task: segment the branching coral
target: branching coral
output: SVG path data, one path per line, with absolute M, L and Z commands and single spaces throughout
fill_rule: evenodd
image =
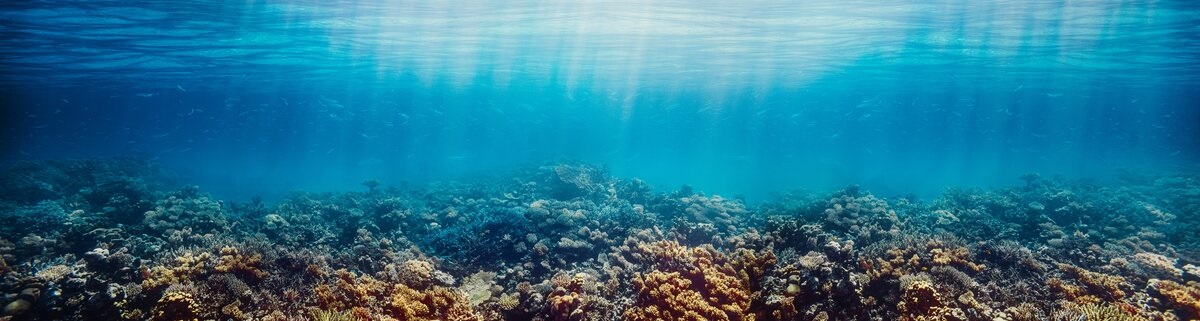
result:
M 169 264 L 147 268 L 142 270 L 142 287 L 146 289 L 161 289 L 173 284 L 181 284 L 190 281 L 194 278 L 207 273 L 211 263 L 212 255 L 206 252 L 197 253 L 191 252 L 186 252 L 175 257 Z
M 1166 280 L 1161 280 L 1150 283 L 1150 288 L 1159 296 L 1187 318 L 1192 319 L 1200 318 L 1200 284 L 1194 282 L 1190 282 L 1186 285 Z
M 457 321 L 475 321 L 480 319 L 474 312 L 466 295 L 453 289 L 434 285 L 428 290 L 420 291 L 399 283 L 389 283 L 370 276 L 361 276 L 346 270 L 339 270 L 336 274 L 335 285 L 322 284 L 315 287 L 314 291 L 322 308 L 328 310 L 352 310 L 354 314 L 374 320 L 397 320 L 430 321 L 434 320 Z
M 1087 304 L 1080 305 L 1076 304 L 1068 304 L 1065 308 L 1055 314 L 1055 320 L 1081 320 L 1128 321 L 1144 321 L 1145 319 L 1113 305 Z
M 402 285 L 396 285 L 391 296 L 390 316 L 402 320 L 427 320 L 432 321 L 436 320 L 453 321 L 476 321 L 480 318 L 474 313 L 465 295 L 448 288 L 440 287 L 434 287 L 431 291 L 419 292 Z
M 624 313 L 624 318 L 630 320 L 751 320 L 754 316 L 749 311 L 751 295 L 749 276 L 745 270 L 738 271 L 733 263 L 722 254 L 711 247 L 688 248 L 675 242 L 662 241 L 643 245 L 638 248 L 650 261 L 655 270 L 637 276 L 634 281 L 637 294 L 634 305 Z
M 220 257 L 214 268 L 217 272 L 230 273 L 253 280 L 258 280 L 266 277 L 268 273 L 262 270 L 262 254 L 256 253 L 247 255 L 243 253 L 235 247 L 227 246 L 220 249 Z
M 963 321 L 968 320 L 961 310 L 944 305 L 935 287 L 927 278 L 907 277 L 901 279 L 901 301 L 897 307 L 901 315 L 901 320 L 918 321 Z
M 571 277 L 565 281 L 555 283 L 563 283 L 555 287 L 547 299 L 550 311 L 550 314 L 555 321 L 566 321 L 583 320 L 587 313 L 585 306 L 587 303 L 584 287 L 587 282 L 587 275 L 581 273 Z
M 1059 268 L 1068 274 L 1074 277 L 1088 288 L 1091 294 L 1096 295 L 1109 300 L 1118 300 L 1126 296 L 1126 292 L 1123 288 L 1127 286 L 1125 278 L 1118 276 L 1089 271 L 1072 265 L 1064 264 L 1058 264 Z
M 1196 203 L 1195 178 L 1156 180 L 1161 186 L 1098 186 L 1046 178 L 1030 186 L 966 193 L 953 191 L 931 204 L 912 198 L 886 199 L 852 189 L 769 206 L 749 205 L 738 199 L 695 193 L 688 187 L 662 193 L 641 182 L 616 180 L 587 165 L 541 166 L 528 175 L 419 187 L 374 188 L 370 193 L 296 193 L 272 208 L 256 198 L 247 203 L 215 200 L 190 187 L 177 191 L 147 190 L 133 178 L 112 179 L 112 184 L 74 183 L 75 173 L 47 183 L 53 187 L 25 192 L 42 199 L 0 201 L 0 209 L 28 220 L 48 220 L 55 224 L 0 228 L 1 285 L 11 319 L 75 321 L 97 319 L 158 320 L 466 320 L 596 321 L 617 320 L 1087 320 L 1175 320 L 1200 318 L 1200 276 L 1191 209 Z M 26 294 L 34 282 L 44 295 Z
M 200 309 L 192 294 L 181 291 L 172 291 L 167 293 L 159 300 L 154 309 L 152 320 L 157 321 L 198 321 Z
M 868 255 L 860 260 L 860 264 L 866 272 L 872 279 L 893 278 L 925 271 L 937 266 L 953 266 L 972 272 L 979 272 L 984 270 L 986 266 L 972 261 L 969 249 L 963 245 L 956 244 L 958 240 L 950 241 L 934 238 L 927 239 L 913 238 L 904 238 L 889 244 L 879 244 L 887 247 L 882 256 L 872 257 Z

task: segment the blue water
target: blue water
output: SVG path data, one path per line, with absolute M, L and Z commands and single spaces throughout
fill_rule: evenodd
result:
M 1121 171 L 1191 171 L 1200 161 L 1200 4 L 1189 1 L 588 1 L 240 1 L 14 1 L 0 4 L 0 49 L 1 161 L 131 155 L 150 158 L 222 198 L 242 200 L 258 194 L 274 200 L 291 190 L 358 190 L 366 178 L 393 184 L 458 178 L 548 161 L 574 160 L 607 166 L 615 176 L 640 178 L 668 190 L 687 183 L 698 190 L 759 200 L 786 189 L 826 190 L 856 183 L 879 194 L 932 196 L 948 188 L 1017 185 L 1023 173 L 1103 179 Z

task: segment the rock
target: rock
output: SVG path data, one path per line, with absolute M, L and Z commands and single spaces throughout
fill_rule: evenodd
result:
M 22 298 L 23 299 L 18 299 L 10 303 L 4 307 L 3 312 L 3 316 L 14 316 L 22 314 L 26 312 L 31 308 L 32 304 L 30 301 Z

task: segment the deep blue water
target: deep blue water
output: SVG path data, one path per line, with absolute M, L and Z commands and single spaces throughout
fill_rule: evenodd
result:
M 1121 171 L 1195 171 L 1200 158 L 1200 5 L 1189 1 L 770 1 L 363 1 L 167 1 L 14 1 L 0 4 L 0 99 L 3 123 L 0 161 L 127 155 L 150 157 L 218 196 L 237 200 L 260 194 L 274 199 L 290 190 L 358 190 L 366 178 L 390 184 L 447 179 L 546 161 L 577 160 L 606 166 L 619 177 L 639 177 L 665 189 L 688 183 L 699 190 L 760 200 L 774 192 L 794 188 L 825 190 L 855 183 L 883 195 L 933 195 L 952 186 L 982 187 L 1019 184 L 1023 173 L 1102 179 Z

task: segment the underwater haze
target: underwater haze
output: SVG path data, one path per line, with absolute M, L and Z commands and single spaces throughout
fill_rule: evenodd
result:
M 522 1 L 449 3 L 436 1 L 290 1 L 131 3 L 122 1 L 52 2 L 26 1 L 4 4 L 0 65 L 5 127 L 2 156 L 8 161 L 65 157 L 139 155 L 157 160 L 219 195 L 238 199 L 290 190 L 346 190 L 369 178 L 389 183 L 430 181 L 550 160 L 575 160 L 604 165 L 620 176 L 636 176 L 660 186 L 694 185 L 701 190 L 761 199 L 783 188 L 824 190 L 855 183 L 889 195 L 934 195 L 951 186 L 996 186 L 1021 183 L 1015 178 L 1024 173 L 1103 179 L 1115 171 L 1193 167 L 1199 158 L 1200 89 L 1200 15 L 1192 1 L 761 1 L 739 2 L 647 1 Z
M 985 321 L 1200 321 L 1200 1 L 1192 0 L 790 0 L 240 1 L 18 0 L 0 2 L 0 321 Z

